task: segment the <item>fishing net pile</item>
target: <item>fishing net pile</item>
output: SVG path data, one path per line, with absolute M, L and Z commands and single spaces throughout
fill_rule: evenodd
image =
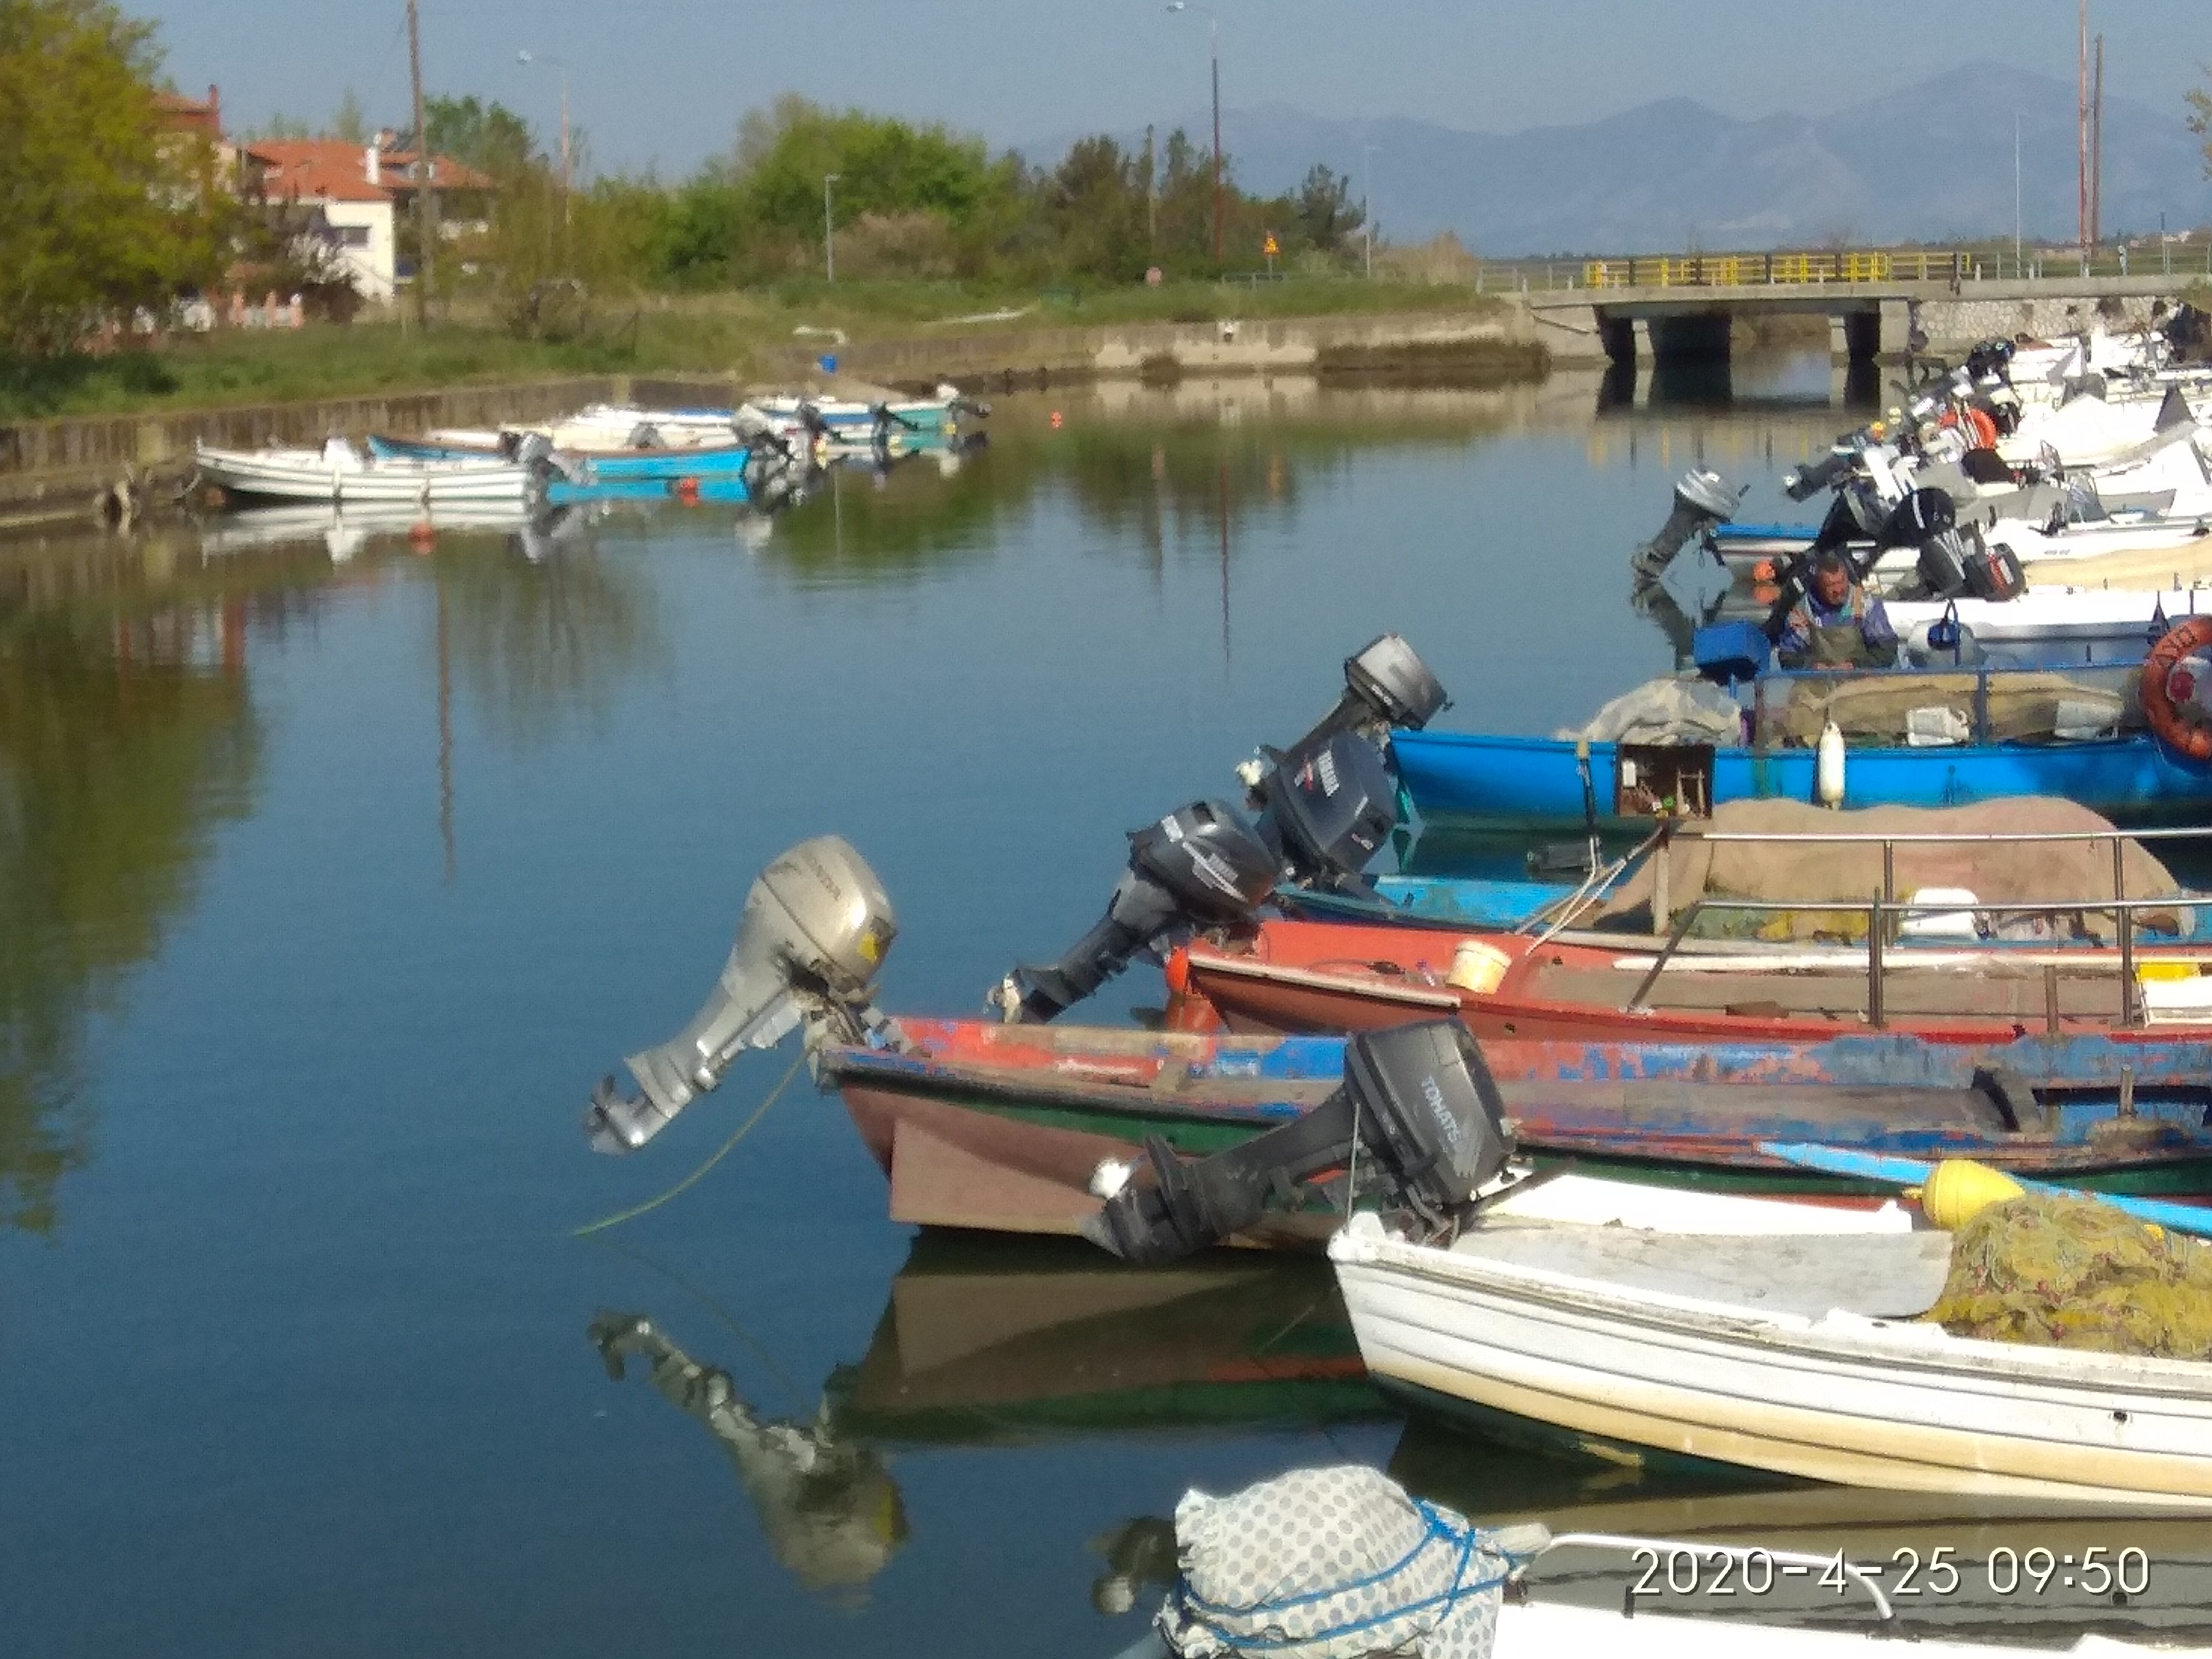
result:
M 1294 1471 L 1223 1498 L 1188 1492 L 1175 1513 L 1182 1577 L 1155 1621 L 1169 1650 L 1184 1659 L 1262 1652 L 1284 1659 L 1358 1659 L 1380 1654 L 1419 1656 L 1419 1659 L 1488 1659 L 1512 1552 L 1529 1553 L 1541 1543 L 1524 1536 L 1486 1533 L 1449 1510 L 1414 1498 L 1376 1470 L 1354 1466 Z
M 1925 1316 L 1960 1337 L 2085 1348 L 2124 1354 L 2212 1362 L 2212 1246 L 2139 1221 L 2107 1204 L 2084 1198 L 2033 1193 L 1984 1208 L 1957 1232 L 1944 1296 Z
M 1785 696 L 1768 695 L 1761 734 L 1771 744 L 1809 747 L 1817 744 L 1825 725 L 1832 720 L 1850 746 L 1941 746 L 1971 742 L 1977 729 L 1977 701 L 1982 702 L 1988 742 L 2082 741 L 2111 737 L 2124 728 L 2140 728 L 2143 721 L 2136 690 L 2140 671 L 2129 669 L 2063 673 L 2017 672 L 1981 678 L 1972 675 L 1842 676 L 1789 682 Z
M 2087 910 L 2042 917 L 2003 912 L 2006 905 L 2107 896 L 2114 890 L 2112 842 L 1893 842 L 1893 894 L 1902 900 L 1922 890 L 1964 890 L 1975 895 L 1977 921 L 2003 937 L 2084 936 L 2105 941 L 2118 937 L 2112 913 Z M 1714 842 L 1684 834 L 1667 848 L 1669 908 L 1675 916 L 1698 898 L 1821 902 L 1864 901 L 1884 890 L 1883 857 L 1880 842 Z M 1723 803 L 1709 823 L 1713 830 L 1729 833 L 1891 836 L 2094 833 L 2112 830 L 2110 821 L 2079 804 L 2051 798 L 2014 798 L 1952 808 L 1873 807 L 1844 814 L 1784 799 Z M 1866 913 L 1716 911 L 1699 923 L 1698 933 L 1787 940 L 1820 938 L 1864 939 Z M 2142 842 L 2125 837 L 2122 842 L 2122 878 L 2129 898 L 2174 898 L 2184 892 L 2166 867 Z M 1622 885 L 1605 908 L 1606 915 L 1649 915 L 1656 887 L 1656 854 Z M 2138 927 L 2155 933 L 2188 933 L 2192 912 L 2178 908 L 2137 912 Z

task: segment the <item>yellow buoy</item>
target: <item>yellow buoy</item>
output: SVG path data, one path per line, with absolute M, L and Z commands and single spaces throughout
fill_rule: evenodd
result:
M 1938 1164 L 1926 1181 L 1920 1197 L 1923 1212 L 1934 1224 L 1947 1231 L 1958 1231 L 1988 1206 L 2024 1195 L 2025 1188 L 2001 1171 L 1969 1159 L 1946 1159 Z

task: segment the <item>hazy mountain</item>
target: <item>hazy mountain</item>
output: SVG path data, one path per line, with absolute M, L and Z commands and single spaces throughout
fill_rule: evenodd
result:
M 1972 64 L 1829 116 L 1736 118 L 1684 98 L 1662 100 L 1599 121 L 1495 135 L 1403 119 L 1326 120 L 1277 105 L 1224 112 L 1224 140 L 1240 183 L 1266 193 L 1291 187 L 1316 161 L 1351 175 L 1358 196 L 1372 144 L 1373 202 L 1382 235 L 1414 242 L 1450 228 L 1471 247 L 1492 255 L 1802 246 L 1837 238 L 1867 243 L 2009 234 L 2014 222 L 2014 119 L 2020 120 L 2022 210 L 2028 237 L 2069 240 L 2076 225 L 2075 88 L 2073 82 L 1990 63 Z M 2102 229 L 2107 234 L 2203 223 L 2212 200 L 2199 143 L 2185 129 L 2182 109 L 2160 110 L 2108 94 L 2105 110 Z M 1064 139 L 1020 146 L 1034 160 L 1065 153 Z M 1202 112 L 1182 123 L 1202 143 L 1209 119 Z

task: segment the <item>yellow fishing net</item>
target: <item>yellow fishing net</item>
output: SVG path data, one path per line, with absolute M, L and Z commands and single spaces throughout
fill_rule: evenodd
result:
M 2212 1246 L 2143 1223 L 2094 1200 L 2033 1194 L 1988 1206 L 1957 1231 L 1945 1294 L 1926 1316 L 1961 1337 L 2052 1345 L 2200 1361 L 2212 1360 Z

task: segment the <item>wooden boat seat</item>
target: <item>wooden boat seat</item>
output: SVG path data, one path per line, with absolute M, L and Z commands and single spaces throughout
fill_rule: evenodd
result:
M 1819 1235 L 1700 1236 L 1633 1229 L 1499 1220 L 1471 1231 L 1452 1244 L 1452 1254 L 1609 1283 L 1623 1288 L 1729 1304 L 1765 1312 L 1818 1319 L 1836 1309 L 1869 1317 L 1917 1318 L 1939 1301 L 1949 1268 L 1951 1237 L 1940 1231 L 1851 1235 L 1844 1250 L 1835 1237 Z
M 1718 1012 L 1733 1011 L 1756 1016 L 1814 1015 L 1862 1023 L 1869 1015 L 1869 984 L 1864 973 L 1730 974 L 1670 971 L 1662 973 L 1647 1000 L 1656 1008 Z M 1999 966 L 1968 973 L 1896 970 L 1885 976 L 1884 1010 L 1892 1018 L 1900 1015 L 1985 1017 L 2040 1028 L 2046 1017 L 2046 981 L 2040 968 L 2010 969 Z M 1534 1000 L 1625 1010 L 1644 976 L 1642 970 L 1542 966 L 1530 974 L 1521 994 Z M 2113 1021 L 2118 1015 L 2120 990 L 2117 972 L 2106 966 L 2088 971 L 2060 972 L 2057 979 L 2058 1011 L 2062 1019 Z

